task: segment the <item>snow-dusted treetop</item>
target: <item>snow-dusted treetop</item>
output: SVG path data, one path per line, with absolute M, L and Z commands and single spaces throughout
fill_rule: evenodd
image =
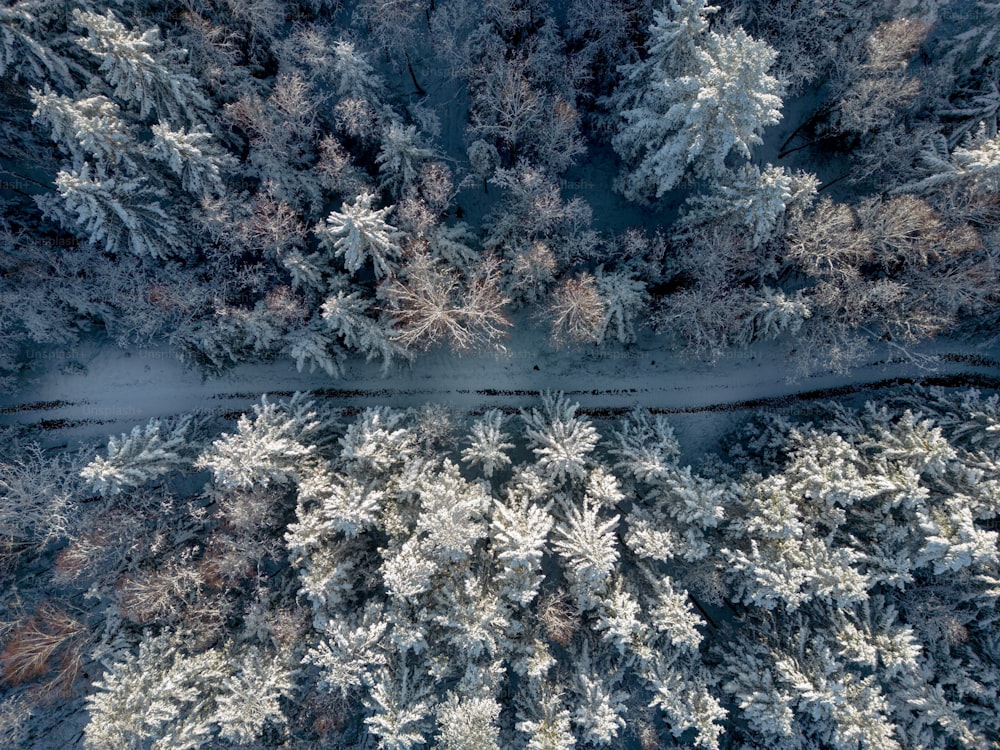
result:
M 314 230 L 322 246 L 344 260 L 346 270 L 353 273 L 357 271 L 370 259 L 373 265 L 376 276 L 386 276 L 391 272 L 401 253 L 399 242 L 404 234 L 387 222 L 386 218 L 393 210 L 393 205 L 376 210 L 371 206 L 376 196 L 364 191 L 351 203 L 344 202 L 340 211 L 331 212 L 324 223 L 318 225 Z
M 88 30 L 88 36 L 76 40 L 79 45 L 101 59 L 100 69 L 114 88 L 115 95 L 137 105 L 141 116 L 145 117 L 155 110 L 159 120 L 168 119 L 174 122 L 196 122 L 201 112 L 209 108 L 195 78 L 176 69 L 178 59 L 184 54 L 185 50 L 171 50 L 164 52 L 159 30 L 153 27 L 141 33 L 130 31 L 117 19 L 110 9 L 103 15 L 77 9 L 72 12 L 74 21 Z
M 664 78 L 664 61 L 652 57 L 634 68 L 629 78 L 609 101 L 621 110 L 622 123 L 612 142 L 629 169 L 619 180 L 618 187 L 631 200 L 658 198 L 678 184 L 690 166 L 700 175 L 709 177 L 722 174 L 731 153 L 750 159 L 752 146 L 760 144 L 763 127 L 779 122 L 783 83 L 769 73 L 777 54 L 766 42 L 753 39 L 740 27 L 727 35 L 709 31 L 699 41 L 688 69 Z

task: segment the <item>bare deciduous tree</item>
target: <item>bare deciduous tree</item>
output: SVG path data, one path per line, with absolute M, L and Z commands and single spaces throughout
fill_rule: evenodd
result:
M 554 342 L 564 344 L 597 343 L 603 335 L 605 315 L 605 303 L 597 289 L 594 277 L 588 273 L 582 273 L 577 276 L 566 278 L 553 291 L 551 300 L 547 308 L 547 313 L 551 321 L 551 335 Z
M 443 342 L 458 352 L 497 343 L 510 323 L 503 310 L 509 300 L 500 290 L 500 274 L 498 261 L 491 257 L 484 259 L 466 280 L 454 269 L 425 253 L 416 253 L 404 266 L 400 274 L 381 288 L 397 331 L 392 339 L 407 348 L 427 348 Z

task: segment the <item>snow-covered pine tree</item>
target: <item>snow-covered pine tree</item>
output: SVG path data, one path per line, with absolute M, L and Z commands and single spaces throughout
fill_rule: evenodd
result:
M 343 366 L 347 356 L 346 352 L 332 340 L 322 324 L 314 320 L 308 327 L 291 332 L 286 338 L 288 353 L 295 362 L 297 371 L 302 372 L 307 365 L 310 373 L 315 372 L 317 367 L 332 377 L 337 377 L 343 374 Z
M 169 126 L 156 124 L 151 127 L 153 135 L 150 152 L 154 158 L 164 162 L 175 175 L 179 178 L 184 189 L 198 196 L 219 192 L 222 188 L 222 170 L 228 166 L 230 161 L 212 141 L 212 136 L 208 131 L 196 128 L 189 130 L 172 130 Z
M 928 194 L 948 188 L 971 188 L 991 193 L 1000 191 L 1000 135 L 988 138 L 981 134 L 975 134 L 963 145 L 955 149 L 949 154 L 943 139 L 934 141 L 921 155 L 924 169 L 928 176 L 894 187 L 890 192 L 894 194 L 907 193 Z
M 790 296 L 780 290 L 764 286 L 756 296 L 751 322 L 752 327 L 751 340 L 767 340 L 775 338 L 787 332 L 792 333 L 798 332 L 805 320 L 811 317 L 812 312 L 800 291 Z
M 469 276 L 475 274 L 477 260 L 482 260 L 477 249 L 477 238 L 470 226 L 463 222 L 458 222 L 453 224 L 439 224 L 433 228 L 427 238 L 429 251 L 432 256 L 438 258 Z
M 542 397 L 542 410 L 532 408 L 530 412 L 522 410 L 521 416 L 526 426 L 526 434 L 532 444 L 540 472 L 550 478 L 560 482 L 567 480 L 582 480 L 586 478 L 589 456 L 598 443 L 598 433 L 589 420 L 575 416 L 579 405 L 570 403 L 562 393 L 554 394 L 547 392 Z
M 425 145 L 419 135 L 416 126 L 405 126 L 394 120 L 384 132 L 381 138 L 381 149 L 376 159 L 380 173 L 379 188 L 391 190 L 395 196 L 401 196 L 405 190 L 415 183 L 420 175 L 421 164 L 435 156 L 434 151 Z
M 601 339 L 606 340 L 612 336 L 618 343 L 625 344 L 632 343 L 635 339 L 635 319 L 643 311 L 648 296 L 645 283 L 627 271 L 604 272 L 603 268 L 599 268 L 594 277 L 596 289 L 603 303 L 604 319 Z
M 821 610 L 811 619 L 796 616 L 774 620 L 765 619 L 749 621 L 738 635 L 734 648 L 725 655 L 725 667 L 729 678 L 723 688 L 736 698 L 753 734 L 758 742 L 782 744 L 807 738 L 837 750 L 862 747 L 900 749 L 902 734 L 896 722 L 901 712 L 894 710 L 880 683 L 880 669 L 864 664 L 870 656 L 877 663 L 877 653 L 870 653 L 873 645 L 857 633 L 845 643 L 845 633 L 830 632 L 829 621 L 843 620 L 842 610 Z
M 383 607 L 373 604 L 365 607 L 363 613 L 354 613 L 340 617 L 329 618 L 324 614 L 316 626 L 323 631 L 323 638 L 315 648 L 311 648 L 306 654 L 305 661 L 320 668 L 322 673 L 321 684 L 325 689 L 346 699 L 356 696 L 367 684 L 371 675 L 387 664 L 384 641 L 388 625 Z
M 462 451 L 462 460 L 471 467 L 479 466 L 484 476 L 490 479 L 496 470 L 504 468 L 512 463 L 506 452 L 515 446 L 507 441 L 507 436 L 503 429 L 504 414 L 496 409 L 490 409 L 479 419 L 473 423 L 470 434 L 470 445 Z
M 140 486 L 191 464 L 199 449 L 198 443 L 192 440 L 195 427 L 193 416 L 188 415 L 164 422 L 154 418 L 143 427 L 137 426 L 128 434 L 110 438 L 107 447 L 107 457 L 96 456 L 81 472 L 81 476 L 88 481 L 93 489 L 105 495 L 118 495 L 122 490 Z
M 216 483 L 224 487 L 242 488 L 265 487 L 275 484 L 286 484 L 306 474 L 316 452 L 324 422 L 314 409 L 314 404 L 299 392 L 289 400 L 275 403 L 262 396 L 261 403 L 253 405 L 254 417 L 252 421 L 245 413 L 239 419 L 236 432 L 219 438 L 197 458 L 195 464 L 197 468 L 210 470 Z
M 502 595 L 521 606 L 527 606 L 536 596 L 544 576 L 540 572 L 547 539 L 554 522 L 546 506 L 542 506 L 517 493 L 512 493 L 512 497 L 506 503 L 495 499 L 492 510 L 491 535 L 491 547 L 502 567 L 499 577 Z
M 46 31 L 40 7 L 31 2 L 21 2 L 0 8 L 0 74 L 5 80 L 26 81 L 36 86 L 44 83 L 56 83 L 68 91 L 76 85 L 68 61 L 45 44 Z
M 390 322 L 376 320 L 366 313 L 373 308 L 373 303 L 363 297 L 360 291 L 347 291 L 346 283 L 330 285 L 342 287 L 327 297 L 321 307 L 321 316 L 330 332 L 340 337 L 346 347 L 357 350 L 364 353 L 368 362 L 378 358 L 382 359 L 382 372 L 386 374 L 395 360 L 410 360 L 414 355 L 397 342 L 397 332 Z
M 352 125 L 365 125 L 368 132 L 353 133 L 366 140 L 379 133 L 384 126 L 396 119 L 391 107 L 385 101 L 387 95 L 384 82 L 355 43 L 347 39 L 340 39 L 333 46 L 332 77 L 335 91 L 340 100 L 336 107 L 340 120 L 346 124 L 348 132 L 357 131 Z M 363 123 L 350 113 L 360 113 L 367 122 Z
M 787 207 L 793 204 L 801 211 L 808 207 L 816 193 L 818 182 L 814 175 L 802 172 L 790 173 L 783 167 L 774 167 L 768 164 L 763 171 L 753 165 L 745 164 L 735 173 L 728 173 L 718 181 L 713 182 L 709 193 L 695 196 L 688 200 L 686 210 L 680 222 L 681 227 L 691 228 L 714 223 L 741 226 L 748 246 L 754 249 L 781 232 Z
M 73 159 L 75 168 L 80 169 L 87 160 L 102 162 L 109 165 L 121 162 L 134 166 L 133 155 L 128 152 L 136 146 L 134 138 L 123 118 L 120 108 L 115 103 L 103 96 L 95 96 L 77 100 L 56 94 L 46 87 L 44 93 L 34 88 L 30 94 L 35 107 L 33 119 L 46 125 L 51 129 L 52 140 L 60 145 Z
M 105 252 L 114 255 L 130 252 L 138 256 L 160 259 L 188 255 L 190 250 L 185 241 L 185 234 L 176 220 L 162 205 L 165 195 L 162 190 L 150 188 L 143 178 L 130 179 L 109 175 L 99 165 L 95 168 L 85 161 L 79 170 L 61 171 L 56 175 L 55 184 L 62 199 L 61 203 L 47 203 L 46 207 L 52 207 L 62 222 L 69 227 L 77 226 L 91 244 L 101 246 Z
M 372 677 L 372 688 L 365 702 L 371 714 L 364 720 L 370 732 L 379 738 L 378 744 L 379 750 L 409 750 L 423 745 L 431 728 L 432 704 L 432 692 L 423 675 L 418 674 L 405 661 L 384 667 Z
M 365 506 L 345 513 L 343 508 L 334 507 L 328 514 L 326 487 L 318 486 L 313 475 L 307 480 L 313 485 L 300 494 L 296 513 L 297 521 L 289 525 L 285 536 L 290 564 L 295 567 L 301 585 L 300 594 L 311 603 L 313 615 L 312 622 L 315 629 L 323 632 L 331 625 L 336 628 L 328 633 L 330 653 L 321 648 L 317 659 L 330 661 L 333 673 L 324 680 L 332 691 L 349 692 L 359 686 L 351 675 L 356 671 L 363 677 L 363 665 L 352 665 L 350 654 L 366 642 L 367 634 L 377 633 L 377 624 L 368 612 L 363 626 L 355 632 L 354 620 L 344 616 L 345 609 L 358 600 L 359 587 L 369 570 L 364 539 L 345 535 L 343 530 L 360 531 L 367 520 L 363 515 L 377 509 L 378 497 L 371 493 L 361 499 Z M 324 526 L 324 521 L 331 516 L 340 528 Z M 378 617 L 386 618 L 377 602 L 372 602 Z M 374 655 L 382 653 L 376 641 L 370 646 Z M 334 505 L 345 496 L 334 497 Z
M 732 152 L 749 159 L 751 146 L 761 143 L 762 128 L 779 122 L 783 84 L 769 73 L 777 53 L 764 42 L 753 39 L 739 26 L 728 35 L 709 31 L 699 37 L 690 66 L 682 71 L 675 70 L 671 60 L 655 55 L 637 66 L 610 101 L 621 114 L 622 122 L 611 143 L 625 162 L 626 172 L 619 178 L 618 187 L 628 199 L 642 201 L 659 197 L 679 183 L 690 166 L 701 176 L 723 175 L 727 158 Z M 665 33 L 663 27 L 652 26 L 651 33 Z
M 652 484 L 664 478 L 675 466 L 680 453 L 680 447 L 673 430 L 663 415 L 653 415 L 643 410 L 635 410 L 618 423 L 618 428 L 614 433 L 617 443 L 614 452 L 620 459 L 614 468 L 624 469 L 634 478 L 647 483 Z
M 547 685 L 530 703 L 518 712 L 518 720 L 515 726 L 518 731 L 528 736 L 525 750 L 573 750 L 576 746 L 576 740 L 572 732 L 571 715 L 562 698 L 562 693 L 555 686 Z
M 622 675 L 621 671 L 612 668 L 591 655 L 591 650 L 585 642 L 579 654 L 574 654 L 574 675 L 570 684 L 575 704 L 572 716 L 574 726 L 578 727 L 583 742 L 594 747 L 615 746 L 626 726 L 626 720 L 622 717 L 627 711 L 626 701 L 630 696 L 619 688 Z
M 727 712 L 707 688 L 712 678 L 708 671 L 699 660 L 686 654 L 680 655 L 667 651 L 655 653 L 644 674 L 646 681 L 655 695 L 649 706 L 657 708 L 664 714 L 672 735 L 677 739 L 693 728 L 696 733 L 693 746 L 707 750 L 719 750 L 719 738 L 725 730 L 722 721 L 727 718 Z
M 570 584 L 575 603 L 579 610 L 586 611 L 597 606 L 610 581 L 611 574 L 619 558 L 619 553 L 615 531 L 621 516 L 606 517 L 600 513 L 602 507 L 585 497 L 580 507 L 575 505 L 565 508 L 566 521 L 556 526 L 556 536 L 552 544 L 563 561 L 563 566 Z
M 643 566 L 642 571 L 648 584 L 648 595 L 651 600 L 647 611 L 651 614 L 650 628 L 653 633 L 652 642 L 667 643 L 670 648 L 682 651 L 697 652 L 704 638 L 701 628 L 706 621 L 695 611 L 690 594 L 682 588 L 675 587 L 675 583 L 669 576 L 658 574 Z
M 502 708 L 496 699 L 487 694 L 463 696 L 453 692 L 448 694 L 444 702 L 438 705 L 436 712 L 438 726 L 437 741 L 442 750 L 500 750 L 500 728 L 496 723 Z
M 382 479 L 404 466 L 418 454 L 418 440 L 413 430 L 404 424 L 405 412 L 382 407 L 366 409 L 359 418 L 349 426 L 340 441 L 341 449 L 341 459 L 353 474 L 365 480 L 377 478 Z
M 242 744 L 258 740 L 267 724 L 280 726 L 286 722 L 281 703 L 292 689 L 291 673 L 278 655 L 262 653 L 258 648 L 230 643 L 199 653 L 186 653 L 181 633 L 165 633 L 154 637 L 148 635 L 140 642 L 138 651 L 115 662 L 95 685 L 98 690 L 86 699 L 90 720 L 85 729 L 84 742 L 88 750 L 129 750 L 140 747 L 150 747 L 159 750 L 194 750 L 213 743 L 217 738 Z
M 385 220 L 395 206 L 373 209 L 372 203 L 376 196 L 371 193 L 365 192 L 355 198 L 352 203 L 345 202 L 339 211 L 331 211 L 325 222 L 316 226 L 314 231 L 322 247 L 336 256 L 342 258 L 347 271 L 353 273 L 361 269 L 370 258 L 376 277 L 389 276 L 402 252 L 399 243 L 404 235 Z
M 100 69 L 114 89 L 114 95 L 137 106 L 141 117 L 145 118 L 154 110 L 160 122 L 169 122 L 175 125 L 198 123 L 210 105 L 201 92 L 197 79 L 177 69 L 187 51 L 180 49 L 165 50 L 158 28 L 151 28 L 141 33 L 129 31 L 109 9 L 103 14 L 75 9 L 73 13 L 73 21 L 88 30 L 88 36 L 77 40 L 79 45 L 101 59 Z
M 734 527 L 747 536 L 742 549 L 728 548 L 721 550 L 727 561 L 727 575 L 734 585 L 736 599 L 763 609 L 773 609 L 780 606 L 793 610 L 814 599 L 845 606 L 866 599 L 871 582 L 861 569 L 862 552 L 847 545 L 839 546 L 813 534 L 814 523 L 799 506 L 784 477 L 775 476 L 758 483 L 748 492 L 745 500 L 749 512 L 745 520 Z
M 709 29 L 710 22 L 709 17 L 721 9 L 717 6 L 709 5 L 707 0 L 669 0 L 669 13 L 659 10 L 653 11 L 653 22 L 646 45 L 649 57 L 658 61 L 664 73 L 684 74 L 696 60 L 697 52 Z M 625 78 L 630 79 L 648 69 L 640 66 L 625 66 L 622 71 Z

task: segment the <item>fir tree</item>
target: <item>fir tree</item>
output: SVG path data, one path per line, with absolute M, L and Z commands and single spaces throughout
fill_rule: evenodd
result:
M 372 209 L 373 194 L 365 192 L 358 196 L 353 203 L 343 203 L 340 212 L 332 211 L 324 222 L 314 229 L 322 247 L 343 259 L 346 270 L 353 273 L 362 268 L 370 259 L 377 277 L 389 275 L 401 253 L 399 243 L 403 235 L 384 220 L 395 207 L 391 206 L 380 209 Z
M 612 142 L 629 170 L 619 179 L 619 190 L 632 201 L 659 198 L 681 180 L 690 166 L 700 175 L 712 176 L 724 173 L 726 159 L 733 152 L 749 159 L 751 147 L 760 143 L 762 128 L 779 122 L 783 85 L 768 72 L 777 54 L 766 43 L 752 39 L 740 27 L 726 35 L 709 31 L 699 38 L 690 67 L 674 72 L 667 57 L 653 56 L 633 71 L 622 92 L 610 100 L 620 106 L 622 123 Z M 664 33 L 664 29 L 654 25 L 650 33 Z
M 545 393 L 542 398 L 542 410 L 522 411 L 522 418 L 526 426 L 526 435 L 531 439 L 541 472 L 558 481 L 569 479 L 585 479 L 589 454 L 595 449 L 598 439 L 597 432 L 588 420 L 575 416 L 578 405 L 572 404 L 561 394 Z
M 151 152 L 153 157 L 166 163 L 171 171 L 179 178 L 184 189 L 196 195 L 218 193 L 222 188 L 221 171 L 229 162 L 212 143 L 212 135 L 201 129 L 173 131 L 167 126 L 157 124 L 152 126 L 153 139 Z
M 256 741 L 267 723 L 282 724 L 285 720 L 280 703 L 291 689 L 290 673 L 275 656 L 262 654 L 256 647 L 238 653 L 234 643 L 199 653 L 187 654 L 181 646 L 179 634 L 167 634 L 144 638 L 137 652 L 115 662 L 96 685 L 99 690 L 87 699 L 90 718 L 83 737 L 88 750 L 126 750 L 147 746 L 157 749 L 195 750 L 213 742 L 216 737 L 242 743 Z
M 434 152 L 421 143 L 415 126 L 405 127 L 396 122 L 392 122 L 381 138 L 381 149 L 375 161 L 379 165 L 380 181 L 379 186 L 383 189 L 391 189 L 395 195 L 402 195 L 403 191 L 415 183 L 419 176 L 421 164 L 434 156 Z
M 87 160 L 100 161 L 109 165 L 121 162 L 134 166 L 133 155 L 130 151 L 136 148 L 133 136 L 124 120 L 120 109 L 115 103 L 103 96 L 96 96 L 76 101 L 47 89 L 43 92 L 32 90 L 32 101 L 36 107 L 32 119 L 50 126 L 52 140 L 59 144 L 74 159 L 74 165 L 78 170 Z
M 606 273 L 601 268 L 595 276 L 596 289 L 602 300 L 604 317 L 602 325 L 603 331 L 601 338 L 606 339 L 612 336 L 621 344 L 627 344 L 635 341 L 635 319 L 644 308 L 647 297 L 646 284 L 625 271 Z
M 816 193 L 817 181 L 814 176 L 803 173 L 791 174 L 783 167 L 768 166 L 762 171 L 756 166 L 745 164 L 735 173 L 713 184 L 711 192 L 688 200 L 690 208 L 685 214 L 681 223 L 686 227 L 715 223 L 725 224 L 734 223 L 743 229 L 748 247 L 756 248 L 780 232 L 787 208 L 792 204 L 800 211 L 809 206 Z
M 162 423 L 160 419 L 153 419 L 144 427 L 135 427 L 130 434 L 109 439 L 106 459 L 98 456 L 81 471 L 81 476 L 89 482 L 92 488 L 106 495 L 117 495 L 124 489 L 134 488 L 190 465 L 199 447 L 191 441 L 193 418 L 188 415 L 171 422 Z
M 163 51 L 164 46 L 158 29 L 149 29 L 141 33 L 129 31 L 109 10 L 103 15 L 77 9 L 73 11 L 74 22 L 88 30 L 88 36 L 77 40 L 79 45 L 101 59 L 100 69 L 114 89 L 115 96 L 137 105 L 141 117 L 145 118 L 154 110 L 159 120 L 177 124 L 198 122 L 209 105 L 200 90 L 197 80 L 188 74 L 177 72 L 176 67 L 186 50 Z
M 210 447 L 199 456 L 195 464 L 199 468 L 211 470 L 215 481 L 224 487 L 247 488 L 287 483 L 303 475 L 317 449 L 314 441 L 324 424 L 313 409 L 313 403 L 296 393 L 288 402 L 272 403 L 263 395 L 260 403 L 253 406 L 255 416 L 253 420 L 244 415 L 239 418 L 236 432 L 215 440 Z
M 136 255 L 161 259 L 189 253 L 184 234 L 174 217 L 163 207 L 164 191 L 149 188 L 143 179 L 126 179 L 109 175 L 99 167 L 94 169 L 86 161 L 79 170 L 61 171 L 56 175 L 55 183 L 63 203 L 56 209 L 61 220 L 67 226 L 78 226 L 90 244 L 101 245 L 106 252 L 113 255 L 130 252 Z
M 514 447 L 512 443 L 506 442 L 507 436 L 502 429 L 504 419 L 503 415 L 499 410 L 491 409 L 472 425 L 470 445 L 462 451 L 462 460 L 471 466 L 481 466 L 481 471 L 485 477 L 490 478 L 496 470 L 506 467 L 511 463 L 506 451 Z

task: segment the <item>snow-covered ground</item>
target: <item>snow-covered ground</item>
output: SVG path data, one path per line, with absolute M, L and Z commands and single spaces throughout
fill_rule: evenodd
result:
M 921 367 L 886 348 L 846 375 L 823 371 L 794 380 L 780 342 L 737 352 L 716 364 L 694 363 L 664 349 L 662 339 L 646 334 L 631 348 L 556 350 L 536 331 L 522 329 L 503 352 L 456 356 L 445 351 L 431 352 L 382 376 L 378 363 L 353 362 L 342 379 L 333 379 L 322 373 L 297 372 L 293 362 L 284 360 L 242 365 L 220 377 L 209 377 L 180 363 L 168 349 L 121 349 L 99 338 L 88 341 L 73 349 L 36 350 L 33 365 L 23 376 L 16 392 L 0 395 L 0 425 L 38 426 L 42 441 L 53 446 L 101 439 L 152 419 L 191 411 L 226 417 L 248 409 L 264 393 L 280 395 L 309 390 L 336 408 L 354 409 L 378 405 L 404 407 L 437 402 L 467 413 L 495 406 L 511 411 L 535 404 L 540 391 L 562 390 L 592 415 L 612 414 L 638 406 L 669 413 L 685 451 L 693 460 L 731 424 L 731 415 L 760 407 L 780 407 L 803 399 L 841 397 L 916 382 L 1000 386 L 1000 351 L 978 350 L 969 345 L 943 339 L 914 350 L 931 358 Z

